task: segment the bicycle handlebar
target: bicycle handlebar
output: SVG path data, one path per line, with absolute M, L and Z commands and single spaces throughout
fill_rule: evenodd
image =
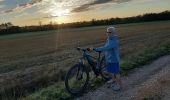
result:
M 90 51 L 90 48 L 88 48 L 82 49 L 84 48 L 77 47 L 77 50 L 80 51 L 85 51 L 83 52 L 87 51 Z M 102 53 L 101 52 L 101 51 L 96 51 L 96 52 Z M 95 50 L 93 48 L 93 51 L 95 51 Z
M 77 50 L 80 51 L 86 51 L 86 50 L 79 47 L 77 47 Z

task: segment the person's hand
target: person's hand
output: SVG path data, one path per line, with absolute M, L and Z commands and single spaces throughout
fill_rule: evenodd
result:
M 92 47 L 86 49 L 89 51 L 93 51 L 94 48 Z

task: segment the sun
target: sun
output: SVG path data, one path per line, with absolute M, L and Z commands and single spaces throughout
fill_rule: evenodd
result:
M 44 4 L 45 8 L 46 7 L 43 13 L 49 14 L 47 16 L 49 17 L 46 17 L 51 19 L 49 20 L 53 20 L 57 22 L 58 23 L 63 23 L 67 22 L 70 18 L 72 14 L 72 9 L 69 5 L 69 7 L 65 6 L 66 4 L 66 2 L 60 2 L 56 0 L 46 0 L 46 2 Z
M 60 8 L 56 9 L 52 11 L 51 12 L 51 16 L 58 16 L 56 17 L 69 16 L 70 14 L 70 10 L 68 9 L 58 9 Z
M 53 16 L 53 20 L 57 21 L 58 24 L 61 24 L 67 22 L 67 21 L 69 18 L 70 14 L 70 10 L 68 9 L 62 10 L 64 9 L 57 9 L 51 12 L 51 16 Z

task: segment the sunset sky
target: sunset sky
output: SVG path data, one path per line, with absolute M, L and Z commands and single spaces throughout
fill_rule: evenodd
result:
M 102 19 L 114 17 L 122 17 L 133 16 L 141 14 L 155 12 L 159 12 L 167 10 L 170 10 L 170 0 L 0 0 L 0 23 L 11 22 L 15 25 L 23 26 L 26 25 L 38 25 L 39 21 L 43 22 L 42 23 L 42 24 L 46 24 L 50 22 L 51 21 L 57 23 L 66 23 L 80 21 L 87 21 L 93 19 Z

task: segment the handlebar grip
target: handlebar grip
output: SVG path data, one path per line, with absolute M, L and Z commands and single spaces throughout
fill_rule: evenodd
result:
M 87 51 L 90 51 L 90 48 L 87 48 Z
M 78 48 L 76 49 L 80 51 L 82 49 L 80 47 L 76 47 Z

